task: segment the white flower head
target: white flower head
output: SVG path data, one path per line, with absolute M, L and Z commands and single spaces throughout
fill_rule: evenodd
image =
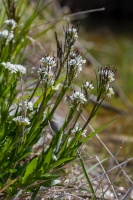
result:
M 8 30 L 4 30 L 0 32 L 0 37 L 1 41 L 3 38 L 6 39 L 8 38 L 9 31 Z
M 79 131 L 81 131 L 81 127 L 80 129 L 79 126 L 76 126 L 74 130 L 73 128 L 71 131 L 71 133 L 75 133 Z
M 99 76 L 102 82 L 105 82 L 107 84 L 114 81 L 115 79 L 114 80 L 114 75 L 116 71 L 116 69 L 111 70 L 109 67 L 104 67 L 106 68 L 101 68 L 98 73 Z
M 4 30 L 0 32 L 0 40 L 4 40 L 6 43 L 7 44 L 14 38 L 14 34 L 13 31 Z
M 15 118 L 13 118 L 13 122 L 14 120 L 17 125 L 21 125 L 25 126 L 30 124 L 30 122 L 28 118 L 27 117 L 23 118 L 22 116 L 18 116 Z
M 81 55 L 77 52 L 78 53 L 72 52 L 71 52 L 68 59 L 68 65 L 70 73 L 71 73 L 71 70 L 75 72 L 75 76 L 78 76 L 76 75 L 82 71 L 82 67 L 85 62 L 86 64 L 86 60 L 83 60 Z
M 86 137 L 86 134 L 87 130 L 81 131 L 83 130 L 78 126 L 76 126 L 75 129 L 73 129 L 72 128 L 71 133 L 78 133 L 76 132 L 82 131 L 82 133 L 81 135 L 85 137 Z
M 68 33 L 72 38 L 76 40 L 78 37 L 78 30 L 76 28 L 72 27 L 73 28 L 69 28 L 67 31 L 67 35 Z
M 27 73 L 26 72 L 26 68 L 21 65 L 13 64 L 9 63 L 11 62 L 5 62 L 7 63 L 3 62 L 1 64 L 12 73 L 16 73 L 19 72 L 23 74 Z
M 76 92 L 78 91 L 74 92 L 73 93 L 70 97 L 71 101 L 77 104 L 85 104 L 87 101 L 87 99 L 86 99 L 84 94 L 80 92 Z
M 15 68 L 16 67 L 18 71 L 19 72 L 23 74 L 26 74 L 26 68 L 21 65 L 14 64 Z
M 43 65 L 47 67 L 47 66 L 51 67 L 55 67 L 56 66 L 56 62 L 54 57 L 48 56 L 43 57 L 40 61 L 44 64 Z
M 87 130 L 86 129 L 82 132 L 82 136 L 86 137 Z
M 12 31 L 17 25 L 17 24 L 15 20 L 13 19 L 8 19 L 10 20 L 5 20 L 4 23 L 8 25 L 10 28 L 11 26 Z
M 67 28 L 64 28 L 65 41 L 65 45 L 66 47 L 70 47 L 71 48 L 76 40 L 77 40 L 78 36 L 78 29 L 77 28 L 73 26 L 71 29 L 69 26 L 69 25 L 65 27 Z
M 115 79 L 114 78 L 114 74 L 110 69 L 108 72 L 108 78 L 109 82 L 113 82 Z
M 24 104 L 25 108 L 31 111 L 33 110 L 33 102 L 31 101 L 26 100 L 25 102 L 24 100 Z M 22 103 L 21 103 L 18 105 L 22 107 Z
M 89 91 L 89 92 L 93 90 L 94 89 L 94 85 L 93 84 L 88 82 L 89 81 L 86 81 L 83 86 L 83 87 Z
M 17 67 L 16 67 L 12 64 L 10 62 L 4 63 L 6 62 L 2 62 L 1 64 L 12 73 L 17 73 L 18 70 Z
M 114 95 L 114 91 L 112 87 L 107 86 L 106 89 L 106 96 L 111 98 L 111 95 Z
M 47 85 L 49 86 L 53 86 L 55 81 L 55 75 L 53 71 L 53 68 L 50 66 L 45 66 L 47 67 L 40 66 L 37 72 L 41 81 L 42 82 Z
M 27 100 L 27 110 L 28 108 L 31 112 L 33 109 L 33 104 L 30 100 L 29 103 Z
M 8 37 L 6 43 L 7 44 L 14 38 L 14 34 L 13 31 L 10 31 L 8 35 Z

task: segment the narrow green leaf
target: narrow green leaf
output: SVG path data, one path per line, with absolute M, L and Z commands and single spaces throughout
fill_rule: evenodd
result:
M 32 198 L 31 196 L 31 200 L 35 200 L 37 195 L 40 188 L 40 184 L 35 190 L 33 193 Z
M 88 134 L 90 135 L 85 138 L 81 140 L 82 144 L 83 144 L 87 141 L 93 137 L 98 133 L 104 129 L 105 128 L 111 123 L 115 120 L 117 119 L 114 119 L 112 120 L 99 128 L 95 131 L 90 134 Z
M 63 158 L 59 160 L 54 163 L 51 163 L 53 164 L 49 167 L 52 168 L 59 167 L 61 165 L 69 161 L 71 161 L 75 159 L 75 157 L 71 157 L 67 158 Z
M 66 139 L 65 140 L 65 141 L 62 146 L 60 150 L 57 155 L 58 159 L 61 155 L 63 156 L 65 155 L 63 155 L 66 150 L 67 145 L 69 137 L 71 136 L 69 134 Z
M 47 166 L 47 168 L 48 168 L 52 158 L 53 150 L 51 147 L 47 154 L 43 164 L 45 170 L 45 166 Z
M 50 187 L 60 184 L 61 182 L 61 181 L 57 179 L 55 180 L 49 180 L 43 183 L 42 185 L 46 187 Z
M 25 184 L 30 175 L 31 175 L 36 171 L 37 163 L 37 158 L 33 158 L 29 164 L 27 165 L 25 173 L 22 179 L 22 183 Z

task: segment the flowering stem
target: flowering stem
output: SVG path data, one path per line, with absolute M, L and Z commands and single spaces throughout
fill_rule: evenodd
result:
M 103 100 L 98 104 L 96 102 L 95 104 L 90 114 L 90 115 L 87 120 L 82 129 L 82 131 L 83 131 L 91 120 L 95 115 L 101 104 Z
M 86 168 L 85 170 L 85 165 L 82 159 L 78 150 L 77 149 L 77 153 L 82 167 L 84 175 L 85 175 L 87 181 L 90 188 L 91 194 L 92 192 L 93 200 L 97 200 L 97 198 L 95 194 L 95 192 L 92 185 L 87 173 Z
M 77 117 L 76 115 L 75 119 L 73 123 L 73 127 L 70 127 L 73 129 L 77 122 L 82 112 L 82 108 L 81 106 L 78 110 Z M 75 106 L 76 111 L 77 110 L 77 106 Z
M 31 96 L 30 95 L 29 101 L 31 101 L 38 87 L 40 83 L 40 80 L 39 80 Z
M 67 127 L 71 120 L 72 120 L 74 112 L 76 109 L 77 105 L 76 105 L 72 108 L 71 109 L 67 118 L 65 121 L 64 125 L 63 126 L 63 130 Z
M 39 108 L 39 110 L 35 119 L 32 127 L 29 133 L 30 136 L 30 133 L 34 132 L 33 131 L 34 129 L 34 131 L 38 128 L 37 124 L 37 120 L 39 123 L 40 119 L 40 115 L 44 113 L 43 112 L 45 106 L 46 92 L 46 90 L 43 96 L 43 99 Z M 44 127 L 44 126 L 43 125 L 43 127 Z
M 44 105 L 46 97 L 46 92 L 45 90 L 43 97 L 43 99 L 39 108 L 38 114 L 36 118 L 35 123 L 36 125 L 36 120 L 39 121 L 41 113 L 42 115 L 44 108 L 45 103 Z
M 57 98 L 57 99 L 54 106 L 51 111 L 50 114 L 49 119 L 50 121 L 55 111 L 63 97 L 67 90 L 67 86 L 65 89 L 64 85 L 58 97 Z

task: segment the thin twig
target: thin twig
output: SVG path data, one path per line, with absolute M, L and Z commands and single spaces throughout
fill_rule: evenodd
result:
M 126 200 L 130 198 L 129 196 L 133 188 L 133 184 L 127 192 L 122 199 L 122 200 Z
M 97 133 L 96 135 L 97 139 L 98 139 L 107 151 L 114 160 L 118 166 L 119 166 L 123 173 L 132 185 L 133 183 L 133 182 L 130 178 L 125 171 L 126 170 L 123 170 L 121 166 L 114 156 L 108 148 L 101 139 L 100 136 L 99 137 Z M 91 125 L 89 123 L 88 126 L 94 133 L 95 131 Z M 81 114 L 81 117 L 86 121 L 87 121 L 83 114 Z
M 129 161 L 133 160 L 133 158 L 129 159 L 118 165 L 108 170 L 104 173 L 100 175 L 95 178 L 94 178 L 90 181 L 92 182 L 100 178 L 101 178 L 101 176 L 105 175 L 105 174 L 110 172 L 120 167 L 121 166 L 122 168 L 123 164 L 124 166 L 126 162 L 126 165 Z
M 107 173 L 104 172 L 106 172 L 101 162 L 97 156 L 96 157 L 96 158 L 98 161 L 102 169 L 105 174 L 106 177 L 111 187 L 114 194 L 116 198 L 117 200 L 118 198 L 118 197 L 114 189 L 113 185 L 110 180 L 107 174 Z
M 68 18 L 66 19 L 70 18 L 70 20 L 75 20 L 81 16 L 85 16 L 83 15 L 95 12 L 100 12 L 105 10 L 104 6 L 103 8 L 94 9 L 83 11 L 78 12 L 71 14 L 68 15 L 63 17 L 64 19 Z

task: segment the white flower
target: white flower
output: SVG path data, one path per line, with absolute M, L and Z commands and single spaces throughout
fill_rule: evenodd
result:
M 26 68 L 21 65 L 14 64 L 15 68 L 16 67 L 18 71 L 19 72 L 23 74 L 26 74 Z
M 33 104 L 30 100 L 28 103 L 27 101 L 27 110 L 28 108 L 31 112 L 33 109 Z
M 71 52 L 69 57 L 68 60 L 68 65 L 70 69 L 68 70 L 74 70 L 75 71 L 75 75 L 76 77 L 78 72 L 79 74 L 82 70 L 82 66 L 85 62 L 86 64 L 86 60 L 83 60 L 81 55 L 79 53 Z
M 76 126 L 75 129 L 73 129 L 72 128 L 71 133 L 75 133 L 81 131 L 83 132 L 82 133 L 81 135 L 85 137 L 86 137 L 86 134 L 87 130 L 82 131 L 82 130 L 79 126 Z
M 78 37 L 78 34 L 77 29 L 73 27 L 74 28 L 70 28 L 67 30 L 67 34 L 73 35 L 71 36 L 75 39 L 79 38 Z
M 5 39 L 8 37 L 9 31 L 8 30 L 4 30 L 0 32 L 0 39 L 6 38 Z
M 111 95 L 115 94 L 114 93 L 113 88 L 108 86 L 106 88 L 106 96 L 111 98 Z
M 93 84 L 88 82 L 87 80 L 84 85 L 83 85 L 85 89 L 88 89 L 90 91 L 94 89 L 94 88 Z
M 71 27 L 73 28 L 69 28 L 69 26 L 67 26 L 65 30 L 64 28 L 65 42 L 65 46 L 68 47 L 72 47 L 75 41 L 77 40 L 78 36 L 78 32 L 77 28 Z
M 6 62 L 2 62 L 1 64 L 12 73 L 14 73 L 21 72 L 19 73 L 25 74 L 26 72 L 26 68 L 21 65 L 13 64 L 9 63 L 11 62 L 4 63 Z
M 77 125 L 74 130 L 73 128 L 71 131 L 71 133 L 74 133 L 78 131 L 81 131 L 81 127 L 80 129 Z
M 49 86 L 53 86 L 55 81 L 55 75 L 51 67 L 52 66 L 48 66 L 44 67 L 46 66 L 42 67 L 42 65 L 38 70 L 37 72 L 40 78 L 40 80 Z
M 68 63 L 70 65 L 76 65 L 77 61 L 76 63 L 76 59 L 70 59 Z
M 23 118 L 22 116 L 18 116 L 15 118 L 13 118 L 13 122 L 14 120 L 16 124 L 19 125 L 24 125 L 25 126 L 30 124 L 30 122 L 28 118 L 27 117 Z
M 10 73 L 17 73 L 18 69 L 12 64 L 9 62 L 5 63 L 5 62 L 0 63 L 7 69 L 10 71 L 12 72 Z
M 13 31 L 10 31 L 8 35 L 8 37 L 6 43 L 7 44 L 14 38 L 14 34 Z
M 56 62 L 54 57 L 49 56 L 45 56 L 47 57 L 43 57 L 40 61 L 44 64 L 42 65 L 47 66 L 55 67 L 56 66 Z
M 102 68 L 98 73 L 101 78 L 104 82 L 109 82 L 107 83 L 112 82 L 115 80 L 114 77 L 115 70 L 110 70 L 110 69 L 106 67 L 107 68 Z
M 30 101 L 26 101 L 28 100 L 24 101 L 24 105 L 27 110 L 28 108 L 31 112 L 33 109 L 33 103 Z M 22 107 L 22 103 L 21 103 L 18 105 Z
M 84 137 L 86 137 L 87 130 L 85 128 L 84 132 L 83 130 L 81 135 Z
M 108 78 L 109 82 L 113 82 L 115 79 L 114 78 L 114 74 L 110 69 L 108 72 Z
M 4 30 L 0 32 L 0 40 L 6 40 L 6 44 L 8 44 L 14 37 L 14 35 L 12 31 Z
M 4 23 L 8 25 L 10 28 L 11 26 L 12 31 L 17 25 L 17 24 L 14 19 L 8 19 L 10 20 L 5 20 Z
M 71 100 L 77 104 L 84 104 L 86 101 L 87 103 L 87 101 L 84 94 L 79 92 L 74 92 L 70 97 Z

